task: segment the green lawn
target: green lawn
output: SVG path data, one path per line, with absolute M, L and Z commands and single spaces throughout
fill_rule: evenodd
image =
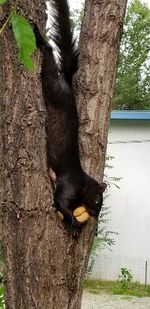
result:
M 85 280 L 84 286 L 86 290 L 90 291 L 89 292 L 97 294 L 102 293 L 106 293 L 120 295 L 127 295 L 141 297 L 150 297 L 150 285 L 147 285 L 147 287 L 136 282 L 134 283 L 130 283 L 128 286 L 128 288 L 123 288 L 120 282 L 118 281 L 103 281 L 89 280 Z

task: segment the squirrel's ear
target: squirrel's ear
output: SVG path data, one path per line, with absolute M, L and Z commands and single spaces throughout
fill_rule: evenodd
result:
M 103 182 L 101 183 L 100 184 L 100 191 L 103 193 L 105 190 L 107 186 L 107 184 Z

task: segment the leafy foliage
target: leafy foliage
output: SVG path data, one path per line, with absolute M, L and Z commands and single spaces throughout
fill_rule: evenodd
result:
M 32 70 L 34 69 L 34 65 L 32 60 L 31 57 L 32 53 L 35 51 L 36 47 L 35 37 L 32 29 L 30 25 L 26 19 L 22 16 L 17 15 L 13 15 L 12 18 L 12 22 L 13 30 L 19 51 L 19 57 L 20 59 L 28 70 Z
M 4 294 L 5 290 L 3 284 L 3 270 L 2 272 L 3 268 L 3 265 L 1 253 L 0 251 L 0 309 L 4 309 L 5 307 L 4 298 Z
M 71 12 L 71 18 L 73 27 L 75 30 L 78 37 L 79 37 L 79 35 L 80 31 L 83 18 L 84 8 L 84 1 L 82 0 L 80 4 L 80 9 L 73 9 Z
M 129 286 L 129 285 L 133 279 L 133 277 L 130 270 L 129 271 L 126 267 L 122 267 L 120 270 L 119 280 L 123 289 L 127 289 Z
M 146 4 L 142 4 L 139 0 L 133 0 L 128 8 L 127 13 L 125 19 L 124 27 L 124 31 L 121 43 L 117 76 L 114 99 L 113 100 L 113 108 L 118 109 L 150 109 L 150 46 L 150 10 Z
M 3 274 L 1 270 L 0 271 L 0 285 L 2 283 L 3 279 Z
M 2 286 L 0 286 L 0 309 L 4 309 L 5 308 L 4 299 L 4 287 Z
M 6 0 L 0 0 L 0 5 L 4 4 L 4 3 L 8 1 Z
M 150 109 L 150 11 L 149 7 L 141 2 L 141 0 L 132 0 L 131 4 L 128 7 L 124 23 L 124 30 L 120 48 L 117 77 L 116 82 L 113 101 L 113 109 Z M 80 10 L 72 10 L 72 16 L 73 24 L 77 33 L 79 38 L 79 30 L 81 26 L 83 15 L 83 5 Z
M 18 0 L 16 0 L 13 5 L 4 23 L 0 29 L 0 34 L 3 32 L 7 25 L 10 20 L 12 23 L 13 32 L 16 40 L 19 51 L 19 56 L 20 60 L 28 70 L 34 70 L 34 64 L 31 57 L 34 52 L 36 49 L 36 43 L 35 36 L 34 34 L 31 26 L 25 17 L 16 14 L 18 2 Z M 0 0 L 0 4 L 6 4 L 4 3 L 8 0 Z

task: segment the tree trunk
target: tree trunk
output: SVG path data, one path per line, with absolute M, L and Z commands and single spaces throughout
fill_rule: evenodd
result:
M 43 100 L 39 75 L 40 71 L 40 53 L 37 52 L 34 59 L 37 65 L 35 73 L 28 72 L 18 62 L 16 48 L 10 27 L 7 27 L 1 39 L 1 56 L 0 69 L 3 79 L 3 88 L 0 92 L 1 124 L 1 136 L 2 142 L 0 146 L 1 161 L 2 195 L 2 237 L 5 266 L 6 300 L 6 308 L 17 309 L 37 308 L 42 309 L 80 309 L 84 274 L 86 269 L 95 229 L 96 223 L 94 219 L 90 219 L 87 225 L 83 228 L 81 233 L 75 234 L 60 222 L 52 206 L 52 195 L 50 183 L 47 173 L 45 143 L 45 121 L 46 113 Z M 125 8 L 126 0 L 107 0 L 103 1 L 95 0 L 86 0 L 85 14 L 80 43 L 80 68 L 77 80 L 78 104 L 81 115 L 81 154 L 87 171 L 99 180 L 103 178 L 104 163 L 111 106 L 112 90 L 115 76 L 117 55 Z M 23 0 L 19 5 L 22 14 L 39 23 L 42 27 L 45 20 L 44 1 L 28 0 Z M 9 5 L 5 8 L 9 10 Z

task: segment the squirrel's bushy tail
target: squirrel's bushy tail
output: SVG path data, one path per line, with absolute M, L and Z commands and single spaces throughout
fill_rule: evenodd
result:
M 68 1 L 66 0 L 51 0 L 51 5 L 53 10 L 53 14 L 52 33 L 51 38 L 58 48 L 59 52 L 59 56 L 60 68 L 64 75 L 65 79 L 70 86 L 72 83 L 72 78 L 74 74 L 77 70 L 78 62 L 78 53 L 77 49 L 75 45 L 75 41 L 73 37 L 73 31 L 70 18 L 69 16 L 70 14 L 69 10 Z

